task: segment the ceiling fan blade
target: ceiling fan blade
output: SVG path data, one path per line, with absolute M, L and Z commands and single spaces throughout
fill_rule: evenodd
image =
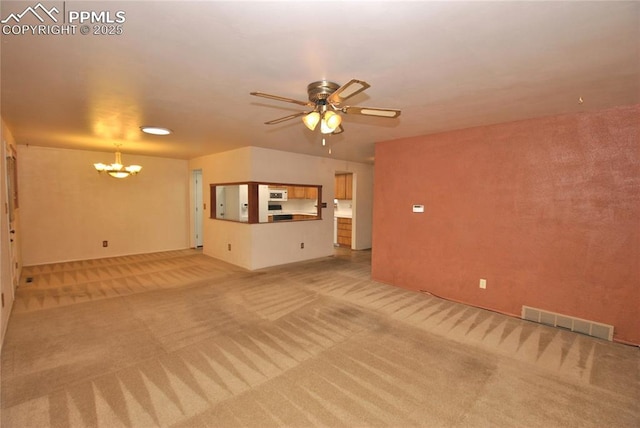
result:
M 305 115 L 311 112 L 301 112 L 294 114 L 279 118 L 264 123 L 268 125 L 276 124 Z
M 353 79 L 348 82 L 340 87 L 329 96 L 327 100 L 330 104 L 339 104 L 345 100 L 365 90 L 371 86 L 367 82 L 355 79 Z
M 375 108 L 365 107 L 351 106 L 347 106 L 340 109 L 343 113 L 350 114 L 357 114 L 361 115 L 381 117 L 390 118 L 396 118 L 401 114 L 401 110 L 389 109 Z
M 260 92 L 250 92 L 250 95 L 267 98 L 270 99 L 297 104 L 305 106 L 314 106 L 314 104 L 308 101 L 306 102 L 283 97 L 264 93 Z

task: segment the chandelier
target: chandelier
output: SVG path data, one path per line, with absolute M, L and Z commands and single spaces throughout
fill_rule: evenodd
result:
M 141 170 L 143 166 L 137 165 L 124 166 L 122 162 L 120 150 L 115 151 L 115 162 L 111 164 L 95 163 L 94 166 L 98 173 L 106 172 L 110 176 L 116 178 L 125 178 L 129 176 L 138 174 Z

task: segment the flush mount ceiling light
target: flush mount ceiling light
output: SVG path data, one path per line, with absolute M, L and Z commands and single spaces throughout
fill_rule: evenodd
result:
M 111 164 L 96 163 L 94 166 L 98 173 L 106 172 L 110 176 L 116 178 L 125 178 L 131 175 L 135 175 L 139 173 L 142 168 L 140 165 L 136 165 L 124 166 L 122 163 L 121 154 L 118 149 L 115 154 L 115 162 Z M 117 149 L 120 145 L 116 145 Z
M 309 101 L 302 101 L 260 92 L 250 92 L 251 95 L 262 97 L 274 100 L 287 102 L 314 108 L 310 111 L 297 113 L 264 123 L 269 125 L 275 124 L 301 116 L 303 122 L 307 128 L 313 131 L 320 122 L 320 133 L 325 134 L 338 134 L 344 131 L 341 125 L 342 117 L 337 113 L 371 116 L 386 118 L 397 118 L 400 114 L 401 110 L 348 106 L 341 105 L 343 102 L 370 87 L 367 82 L 353 79 L 342 86 L 325 80 L 310 83 L 307 88 Z
M 149 126 L 144 126 L 140 127 L 141 131 L 148 134 L 157 135 L 168 135 L 172 133 L 171 129 L 161 127 Z

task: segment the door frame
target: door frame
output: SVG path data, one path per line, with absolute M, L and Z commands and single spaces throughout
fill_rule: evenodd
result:
M 4 141 L 4 154 L 3 158 L 5 175 L 5 180 L 6 188 L 4 189 L 6 209 L 7 212 L 6 217 L 7 220 L 9 267 L 12 289 L 12 300 L 14 297 L 19 281 L 21 270 L 19 252 L 19 238 L 17 220 L 18 199 L 17 164 L 17 152 L 13 146 Z
M 203 194 L 202 171 L 201 169 L 192 170 L 191 182 L 192 194 L 191 214 L 193 221 L 193 228 L 191 240 L 193 248 L 202 248 L 204 243 L 203 230 L 203 219 L 205 207 L 203 200 Z

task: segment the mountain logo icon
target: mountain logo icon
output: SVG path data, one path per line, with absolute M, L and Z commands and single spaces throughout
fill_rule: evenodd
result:
M 13 20 L 16 24 L 19 23 L 22 18 L 29 13 L 36 17 L 42 24 L 46 21 L 42 16 L 47 16 L 56 23 L 58 22 L 57 18 L 53 15 L 59 13 L 59 10 L 55 6 L 50 9 L 48 9 L 41 4 L 43 3 L 39 3 L 34 6 L 35 7 L 29 6 L 22 12 L 17 14 L 16 13 L 12 13 L 4 19 L 0 21 L 2 24 L 6 24 L 10 21 Z

